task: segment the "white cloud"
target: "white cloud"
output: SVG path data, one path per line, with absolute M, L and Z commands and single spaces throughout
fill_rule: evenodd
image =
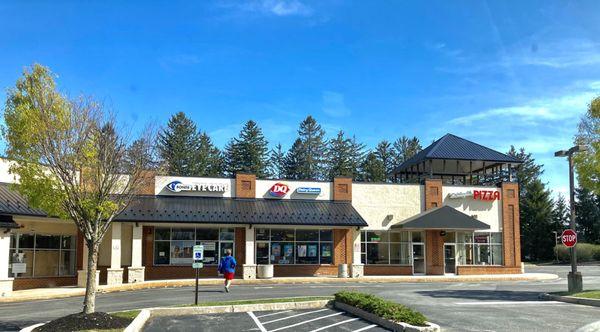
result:
M 529 47 L 520 47 L 510 56 L 510 60 L 513 64 L 549 67 L 554 68 L 564 68 L 595 65 L 600 64 L 600 44 L 586 39 L 563 39 L 563 40 L 541 43 L 534 43 L 526 46 Z
M 313 13 L 313 9 L 298 0 L 256 0 L 252 1 L 247 1 L 240 4 L 234 4 L 229 2 L 221 4 L 226 8 L 230 8 L 249 13 L 255 13 L 267 15 L 271 15 L 283 17 L 284 16 L 311 16 Z
M 346 105 L 344 95 L 340 93 L 332 91 L 324 91 L 322 94 L 322 101 L 323 105 L 322 108 L 323 112 L 331 116 L 336 117 L 342 117 L 350 115 L 351 111 Z

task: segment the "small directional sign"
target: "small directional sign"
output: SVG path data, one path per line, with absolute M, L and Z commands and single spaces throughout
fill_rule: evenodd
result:
M 201 262 L 194 262 L 192 265 L 192 266 L 194 269 L 198 269 L 203 268 L 203 263 Z
M 194 261 L 201 261 L 203 260 L 203 256 L 204 246 L 202 245 L 194 245 L 193 248 L 193 255 Z

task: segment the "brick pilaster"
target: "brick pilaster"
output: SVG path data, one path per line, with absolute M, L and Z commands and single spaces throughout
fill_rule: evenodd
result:
M 252 174 L 248 174 L 238 173 L 236 176 L 235 186 L 236 190 L 236 198 L 250 198 L 254 199 L 256 196 L 256 175 Z
M 352 178 L 348 177 L 335 177 L 333 183 L 333 201 L 352 201 Z
M 502 197 L 501 195 L 502 205 L 503 248 L 504 260 L 504 266 L 509 267 L 521 267 L 520 238 L 519 200 L 519 189 L 517 183 L 507 182 L 503 182 L 501 185 Z
M 444 275 L 444 244 L 442 236 L 440 234 L 440 230 L 426 230 L 426 275 Z M 442 183 L 441 179 L 425 179 L 425 191 L 424 195 L 425 205 L 425 210 L 440 207 L 442 206 Z

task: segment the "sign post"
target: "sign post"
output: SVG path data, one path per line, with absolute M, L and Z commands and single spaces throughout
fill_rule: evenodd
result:
M 198 305 L 198 295 L 199 277 L 199 272 L 201 267 L 202 269 L 203 265 L 203 256 L 204 246 L 202 245 L 194 245 L 193 248 L 193 262 L 192 266 L 195 270 L 196 274 L 195 281 L 195 305 Z

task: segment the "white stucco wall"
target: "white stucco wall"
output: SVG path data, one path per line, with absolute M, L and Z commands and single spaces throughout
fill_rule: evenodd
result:
M 317 200 L 328 200 L 332 199 L 332 182 L 304 181 L 276 180 L 256 180 L 256 198 L 292 199 Z M 288 193 L 284 196 L 280 198 L 275 198 L 268 194 L 271 187 L 277 183 L 281 183 L 287 185 L 289 189 Z M 318 195 L 312 194 L 301 194 L 296 192 L 296 190 L 301 187 L 320 188 L 322 192 Z
M 365 229 L 389 229 L 390 226 L 412 216 L 420 213 L 423 209 L 424 204 L 423 197 L 423 186 L 415 184 L 382 184 L 360 183 L 353 183 L 352 190 L 352 205 L 367 222 L 370 225 Z
M 476 200 L 471 196 L 460 198 L 450 198 L 448 194 L 455 193 L 463 193 L 475 190 L 501 191 L 501 188 L 474 186 L 450 186 L 444 185 L 442 190 L 443 198 L 443 205 L 448 205 L 468 215 L 475 216 L 479 220 L 491 226 L 490 231 L 495 232 L 501 231 L 501 223 L 502 217 L 501 204 L 501 200 L 490 201 L 484 200 Z
M 184 196 L 214 197 L 235 197 L 235 179 L 225 178 L 192 177 L 162 176 L 155 176 L 155 195 Z M 223 192 L 210 192 L 206 191 L 202 192 L 198 191 L 182 191 L 178 193 L 172 192 L 165 187 L 173 181 L 180 181 L 186 184 L 192 184 L 196 183 L 201 184 L 224 184 L 228 186 L 227 190 Z
M 12 162 L 4 158 L 0 158 L 0 182 L 5 183 L 16 183 L 18 178 L 16 177 L 18 176 L 9 173 L 9 168 Z

